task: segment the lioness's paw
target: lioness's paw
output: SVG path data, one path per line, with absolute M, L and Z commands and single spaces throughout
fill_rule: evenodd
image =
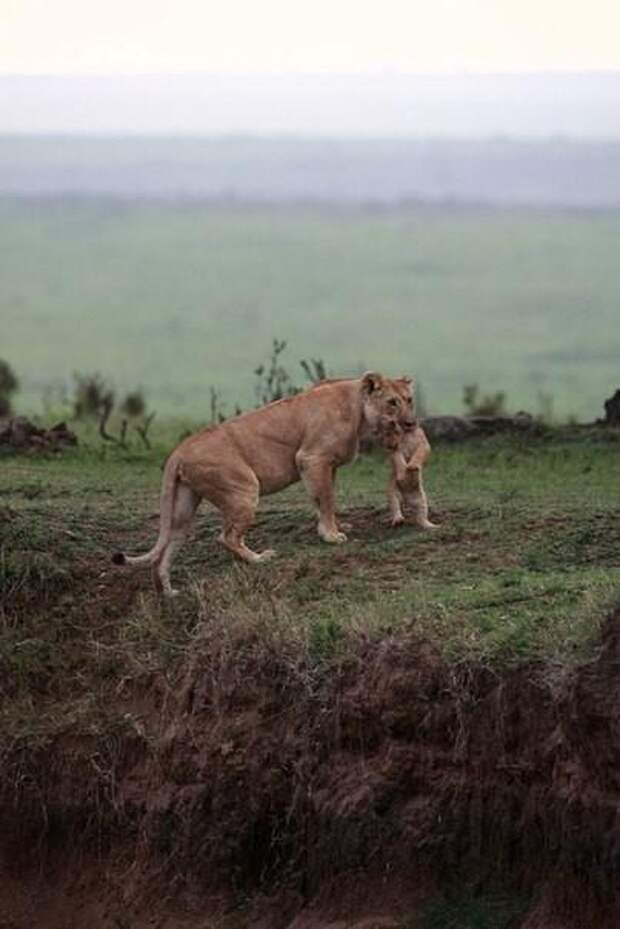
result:
M 392 517 L 391 522 L 391 527 L 399 527 L 405 523 L 405 519 L 403 514 Z
M 435 530 L 440 528 L 441 525 L 435 524 L 428 520 L 424 520 L 417 523 L 418 527 L 424 530 Z
M 343 543 L 347 541 L 347 537 L 345 533 L 340 531 L 324 532 L 319 531 L 319 534 L 323 541 L 332 544 L 338 544 Z
M 256 560 L 260 562 L 269 560 L 274 557 L 276 554 L 275 550 L 271 549 L 267 549 L 258 554 Z

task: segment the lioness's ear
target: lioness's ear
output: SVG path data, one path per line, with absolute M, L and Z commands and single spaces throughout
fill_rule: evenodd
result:
M 383 378 L 381 374 L 376 372 L 366 372 L 362 378 L 362 390 L 366 393 L 370 394 L 378 390 L 382 386 Z

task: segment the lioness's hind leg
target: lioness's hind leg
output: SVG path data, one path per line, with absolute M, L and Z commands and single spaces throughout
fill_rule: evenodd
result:
M 191 528 L 196 510 L 200 502 L 200 497 L 186 485 L 180 484 L 176 487 L 171 535 L 170 540 L 153 568 L 153 579 L 158 593 L 168 596 L 175 596 L 178 592 L 172 588 L 170 580 L 170 567 L 175 554 L 181 546 Z
M 250 528 L 254 521 L 255 509 L 249 507 L 245 510 L 237 509 L 224 514 L 224 527 L 217 540 L 233 554 L 240 559 L 250 563 L 254 563 L 267 560 L 274 556 L 275 552 L 270 549 L 259 552 L 255 552 L 246 545 L 244 538 L 245 532 Z
M 223 531 L 217 540 L 233 554 L 240 559 L 250 563 L 254 563 L 267 560 L 276 553 L 270 549 L 259 552 L 255 552 L 246 545 L 244 538 L 245 534 L 254 522 L 259 496 L 259 483 L 253 474 L 248 481 L 248 486 L 242 490 L 237 486 L 236 491 L 217 503 L 223 515 L 224 521 Z

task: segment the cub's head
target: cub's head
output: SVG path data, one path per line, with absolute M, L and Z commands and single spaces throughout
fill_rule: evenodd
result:
M 387 428 L 393 435 L 396 431 L 394 427 L 405 431 L 414 429 L 417 423 L 414 410 L 414 398 L 413 381 L 410 377 L 387 378 L 376 372 L 368 372 L 362 376 L 362 391 L 364 407 L 364 418 L 370 429 L 375 435 L 385 434 Z
M 395 420 L 382 417 L 379 424 L 378 432 L 383 448 L 390 452 L 393 452 L 399 449 L 404 433 L 403 429 Z

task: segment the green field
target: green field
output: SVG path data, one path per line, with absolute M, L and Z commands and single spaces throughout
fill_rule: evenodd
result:
M 220 390 L 227 410 L 253 402 L 254 368 L 267 357 L 273 336 L 288 340 L 286 363 L 299 378 L 298 360 L 312 356 L 324 358 L 333 373 L 356 373 L 368 368 L 414 373 L 421 381 L 430 412 L 460 411 L 463 384 L 478 382 L 484 390 L 506 390 L 509 406 L 539 412 L 551 394 L 555 416 L 591 419 L 602 413 L 602 402 L 618 387 L 620 266 L 617 259 L 620 213 L 414 207 L 390 208 L 222 205 L 92 200 L 0 200 L 0 356 L 11 362 L 22 382 L 17 409 L 40 412 L 45 404 L 60 409 L 62 388 L 70 385 L 72 372 L 100 371 L 120 391 L 141 385 L 157 413 L 207 417 L 210 385 Z

